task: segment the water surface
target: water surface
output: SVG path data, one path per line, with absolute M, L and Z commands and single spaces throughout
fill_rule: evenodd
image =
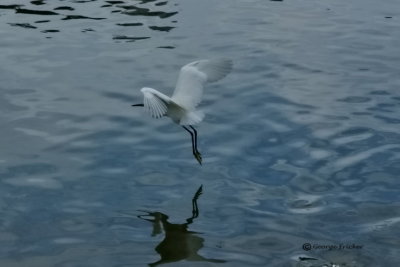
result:
M 338 1 L 263 1 L 259 0 L 117 1 L 84 0 L 26 1 L 1 1 L 0 8 L 0 126 L 0 266 L 152 266 L 163 263 L 167 266 L 395 266 L 400 260 L 398 255 L 400 227 L 399 191 L 400 155 L 400 107 L 399 4 L 394 0 L 378 4 L 373 0 Z M 154 120 L 129 105 L 143 101 L 140 88 L 150 86 L 167 94 L 172 93 L 180 66 L 198 59 L 216 57 L 232 58 L 235 63 L 233 72 L 222 81 L 208 85 L 201 108 L 208 114 L 198 128 L 200 149 L 204 161 L 201 167 L 192 156 L 188 133 L 167 119 Z M 202 184 L 202 195 L 195 194 Z

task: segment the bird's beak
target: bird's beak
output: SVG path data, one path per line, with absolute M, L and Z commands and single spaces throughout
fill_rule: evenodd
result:
M 135 104 L 131 106 L 139 106 L 143 107 L 145 105 L 143 104 Z

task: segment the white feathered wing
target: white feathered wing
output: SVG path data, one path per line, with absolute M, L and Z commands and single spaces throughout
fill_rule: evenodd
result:
M 208 82 L 212 82 L 220 80 L 230 72 L 232 68 L 232 61 L 228 59 L 212 59 L 210 60 L 199 60 L 188 64 L 182 67 L 178 79 L 176 87 L 171 98 L 174 102 L 190 111 L 195 109 L 202 99 L 204 83 Z
M 167 106 L 171 100 L 168 96 L 165 95 L 152 88 L 145 87 L 141 89 L 141 91 L 144 96 L 144 108 L 151 116 L 155 118 L 159 118 L 165 115 L 167 111 Z
M 141 89 L 144 96 L 144 108 L 153 118 L 159 118 L 167 114 L 172 120 L 181 125 L 194 125 L 202 121 L 204 117 L 204 112 L 195 109 L 197 105 L 201 102 L 204 84 L 207 82 L 212 82 L 220 80 L 228 74 L 232 68 L 232 61 L 227 59 L 213 59 L 211 60 L 201 60 L 190 63 L 182 67 L 178 79 L 176 87 L 171 98 L 161 93 L 154 89 L 146 87 Z

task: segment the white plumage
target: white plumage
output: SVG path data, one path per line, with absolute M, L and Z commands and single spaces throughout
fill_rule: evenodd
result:
M 206 83 L 220 80 L 228 74 L 232 68 L 232 61 L 227 59 L 213 59 L 209 60 L 200 60 L 187 64 L 181 68 L 176 87 L 171 98 L 154 89 L 146 87 L 140 89 L 144 96 L 144 100 L 143 104 L 137 104 L 132 106 L 143 106 L 150 115 L 155 118 L 159 118 L 163 116 L 168 116 L 176 123 L 180 125 L 190 133 L 192 141 L 192 148 L 193 154 L 200 164 L 202 164 L 202 158 L 200 153 L 197 149 L 197 131 L 192 127 L 202 121 L 204 117 L 204 113 L 196 109 L 197 105 L 201 102 L 203 93 L 203 88 Z
M 232 68 L 232 61 L 227 59 L 213 59 L 209 60 L 200 60 L 187 64 L 181 68 L 176 87 L 171 98 L 151 88 L 145 87 L 140 90 L 144 96 L 144 108 L 153 118 L 159 118 L 165 115 L 171 118 L 176 123 L 182 125 L 194 125 L 202 121 L 204 117 L 204 113 L 196 109 L 196 106 L 201 102 L 203 93 L 203 88 L 206 82 L 212 82 L 220 80 L 228 74 Z

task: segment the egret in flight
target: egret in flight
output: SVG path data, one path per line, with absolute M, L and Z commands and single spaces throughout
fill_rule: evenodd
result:
M 142 106 L 152 117 L 157 118 L 168 116 L 177 124 L 182 126 L 191 135 L 192 147 L 192 151 L 194 156 L 201 166 L 202 162 L 201 155 L 197 148 L 197 131 L 193 126 L 201 122 L 204 117 L 204 113 L 196 108 L 201 101 L 203 93 L 203 88 L 205 83 L 218 81 L 226 76 L 232 69 L 232 61 L 228 59 L 211 59 L 209 60 L 201 60 L 195 61 L 186 65 L 181 68 L 175 89 L 172 96 L 170 97 L 154 89 L 146 87 L 140 89 L 144 96 L 144 100 L 143 104 L 136 104 L 131 106 Z

